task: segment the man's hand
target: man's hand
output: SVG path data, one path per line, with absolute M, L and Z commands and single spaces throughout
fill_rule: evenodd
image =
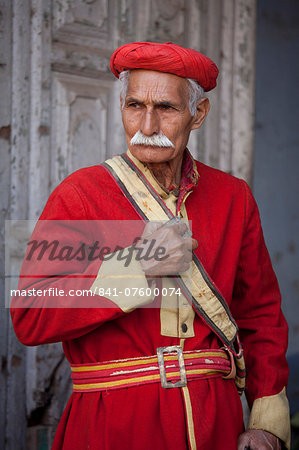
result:
M 156 277 L 170 275 L 176 275 L 184 272 L 189 269 L 192 258 L 192 252 L 198 245 L 197 241 L 189 237 L 182 237 L 188 229 L 187 225 L 183 223 L 178 223 L 171 226 L 164 226 L 158 223 L 147 223 L 140 241 L 135 247 L 137 251 L 142 252 L 141 255 L 146 255 L 149 250 L 151 258 L 140 259 L 141 266 L 146 275 Z M 158 249 L 164 249 L 163 253 L 158 251 Z
M 248 430 L 240 435 L 238 441 L 238 450 L 250 449 L 251 450 L 281 450 L 281 445 L 279 439 L 273 434 L 266 431 L 260 430 L 250 429 L 252 430 Z

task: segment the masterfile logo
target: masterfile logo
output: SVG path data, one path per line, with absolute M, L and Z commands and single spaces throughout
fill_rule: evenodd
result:
M 179 270 L 174 271 L 167 261 L 171 258 L 175 258 L 176 245 L 172 245 L 172 238 L 176 234 L 167 232 L 165 228 L 177 223 L 177 220 L 152 222 L 134 221 L 63 221 L 41 220 L 34 224 L 30 221 L 7 221 L 6 226 L 6 264 L 5 268 L 6 282 L 6 306 L 10 305 L 12 297 L 14 297 L 14 307 L 76 307 L 108 307 L 104 302 L 100 303 L 97 297 L 114 298 L 116 306 L 120 296 L 126 304 L 128 298 L 139 297 L 154 299 L 160 295 L 157 289 L 152 291 L 153 280 L 165 276 L 174 278 L 180 274 Z M 189 261 L 183 260 L 182 264 L 190 263 L 190 272 L 192 256 L 190 233 L 183 230 L 184 247 L 190 244 Z M 171 295 L 181 295 L 176 286 L 172 286 Z M 155 238 L 159 229 L 163 231 L 159 240 Z M 188 270 L 183 275 L 187 276 Z

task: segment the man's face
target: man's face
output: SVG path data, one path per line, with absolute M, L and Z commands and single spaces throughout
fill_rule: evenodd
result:
M 156 71 L 144 70 L 131 70 L 128 88 L 124 106 L 122 110 L 122 118 L 128 146 L 132 154 L 141 161 L 147 163 L 160 163 L 172 160 L 181 157 L 187 144 L 190 132 L 194 128 L 198 127 L 194 125 L 196 118 L 191 116 L 188 106 L 189 98 L 188 83 L 185 79 L 172 74 L 164 73 Z M 163 132 L 174 145 L 174 148 L 170 147 L 162 147 L 143 145 L 132 145 L 130 141 L 137 131 L 141 131 L 146 136 L 151 136 Z

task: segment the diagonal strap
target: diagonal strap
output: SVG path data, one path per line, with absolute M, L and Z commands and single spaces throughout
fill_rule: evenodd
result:
M 182 291 L 197 313 L 205 322 L 218 336 L 224 344 L 231 349 L 234 353 L 239 351 L 234 348 L 238 328 L 223 297 L 205 270 L 199 259 L 193 251 L 192 272 L 192 280 L 184 275 L 175 277 L 176 283 L 181 287 Z M 125 153 L 114 157 L 104 163 L 104 167 L 109 171 L 126 197 L 138 214 L 144 221 L 165 220 L 169 220 L 173 215 L 162 199 L 141 172 L 129 158 Z
M 192 262 L 193 260 L 192 274 L 194 272 L 193 281 L 197 287 L 203 287 L 202 278 L 214 296 L 218 299 L 230 320 L 232 331 L 225 328 L 223 332 L 221 326 L 217 325 L 218 331 L 217 333 L 224 343 L 230 347 L 232 342 L 235 340 L 238 328 L 232 316 L 225 300 L 205 270 L 197 255 L 193 251 Z M 120 156 L 123 160 L 138 177 L 145 187 L 150 193 L 152 197 L 160 206 L 169 219 L 175 216 L 173 214 L 169 209 L 160 196 L 142 173 L 128 156 L 125 153 Z M 176 282 L 183 290 L 188 300 L 193 306 L 197 313 L 204 318 L 208 325 L 215 331 L 213 322 L 218 322 L 217 320 L 213 321 L 208 312 L 206 312 L 205 308 L 201 308 L 201 303 L 199 299 L 202 295 L 202 291 L 195 292 L 195 299 L 193 289 L 188 289 L 182 277 L 176 277 Z M 193 272 L 194 268 L 194 264 L 197 269 Z M 234 338 L 230 337 L 234 332 Z M 214 301 L 213 307 L 216 306 Z M 225 342 L 227 338 L 229 340 Z

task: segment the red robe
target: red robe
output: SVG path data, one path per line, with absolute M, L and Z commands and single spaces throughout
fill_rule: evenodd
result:
M 227 302 L 240 329 L 240 335 L 244 350 L 247 372 L 246 388 L 249 405 L 257 398 L 277 394 L 287 385 L 288 370 L 285 355 L 287 343 L 287 325 L 280 308 L 280 293 L 263 237 L 257 206 L 246 183 L 231 176 L 196 162 L 200 177 L 186 201 L 187 214 L 192 223 L 193 236 L 199 244 L 195 252 Z M 92 449 L 111 450 L 188 449 L 185 405 L 180 388 L 164 389 L 157 383 L 146 385 L 96 393 L 73 393 L 61 418 L 53 445 L 54 450 Z M 70 363 L 78 364 L 154 355 L 158 347 L 179 345 L 179 338 L 160 336 L 160 313 L 158 308 L 138 308 L 127 314 L 118 308 L 73 308 L 41 309 L 25 308 L 32 302 L 31 298 L 24 301 L 24 308 L 12 308 L 12 319 L 17 336 L 26 346 L 62 341 L 65 354 Z M 139 220 L 138 216 L 115 182 L 101 165 L 78 170 L 61 183 L 51 195 L 40 219 L 101 220 Z M 232 450 L 237 448 L 237 437 L 244 429 L 241 403 L 233 380 L 212 378 L 188 382 L 192 408 L 197 450 Z M 184 350 L 218 348 L 222 346 L 215 334 L 197 316 L 194 321 L 195 337 L 186 339 Z M 67 286 L 68 278 L 62 281 Z

